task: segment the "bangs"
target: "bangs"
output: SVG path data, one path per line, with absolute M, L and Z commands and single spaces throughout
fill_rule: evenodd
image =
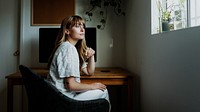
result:
M 71 28 L 76 25 L 83 24 L 85 28 L 85 22 L 81 17 L 77 16 L 73 16 L 69 22 L 68 21 L 68 25 L 66 25 L 67 30 L 68 29 L 72 29 Z

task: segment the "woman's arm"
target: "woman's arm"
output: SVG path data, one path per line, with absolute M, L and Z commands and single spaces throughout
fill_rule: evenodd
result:
M 93 75 L 95 70 L 95 63 L 94 56 L 95 52 L 92 48 L 88 48 L 85 55 L 88 60 L 88 63 L 86 68 L 83 68 L 83 72 L 88 75 Z
M 67 77 L 69 78 L 65 78 L 65 86 L 68 90 L 78 92 L 84 92 L 85 91 L 98 89 L 102 90 L 106 89 L 106 86 L 104 84 L 100 83 L 85 84 L 77 82 L 76 82 L 74 77 Z

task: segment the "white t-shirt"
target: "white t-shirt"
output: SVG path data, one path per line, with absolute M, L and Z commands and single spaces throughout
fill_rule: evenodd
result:
M 67 96 L 72 97 L 77 93 L 67 90 L 67 89 L 64 85 L 64 79 L 65 77 L 69 77 L 71 76 L 75 77 L 76 81 L 80 83 L 80 77 L 79 62 L 79 58 L 77 50 L 75 47 L 75 46 L 68 42 L 63 42 L 58 48 L 55 53 L 50 67 L 49 76 L 48 78 L 51 83 L 60 91 Z
M 64 78 L 72 76 L 75 77 L 75 80 L 80 83 L 80 79 L 79 62 L 79 58 L 77 50 L 75 47 L 75 46 L 68 42 L 64 42 L 59 46 L 54 55 L 50 68 L 48 79 L 55 87 L 65 95 L 71 98 L 78 100 L 91 100 L 100 98 L 104 98 L 109 101 L 109 97 L 107 89 L 103 91 L 98 89 L 94 90 L 90 90 L 85 92 L 75 92 L 67 90 L 67 89 L 64 85 Z M 85 62 L 82 67 L 82 68 L 87 67 L 87 64 Z

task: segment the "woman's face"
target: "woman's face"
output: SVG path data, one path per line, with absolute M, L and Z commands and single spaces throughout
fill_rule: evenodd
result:
M 78 24 L 77 24 L 70 29 L 69 28 L 69 33 L 68 34 L 71 39 L 75 40 L 79 41 L 78 40 L 86 38 L 85 37 L 85 28 L 83 24 L 84 23 L 80 23 Z

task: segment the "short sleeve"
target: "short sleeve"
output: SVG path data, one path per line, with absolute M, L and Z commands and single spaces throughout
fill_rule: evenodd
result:
M 56 54 L 57 56 L 56 61 L 58 76 L 61 78 L 73 76 L 76 77 L 80 77 L 79 64 L 79 59 L 77 51 L 75 47 L 73 46 L 63 46 L 62 49 L 58 50 L 57 54 Z

